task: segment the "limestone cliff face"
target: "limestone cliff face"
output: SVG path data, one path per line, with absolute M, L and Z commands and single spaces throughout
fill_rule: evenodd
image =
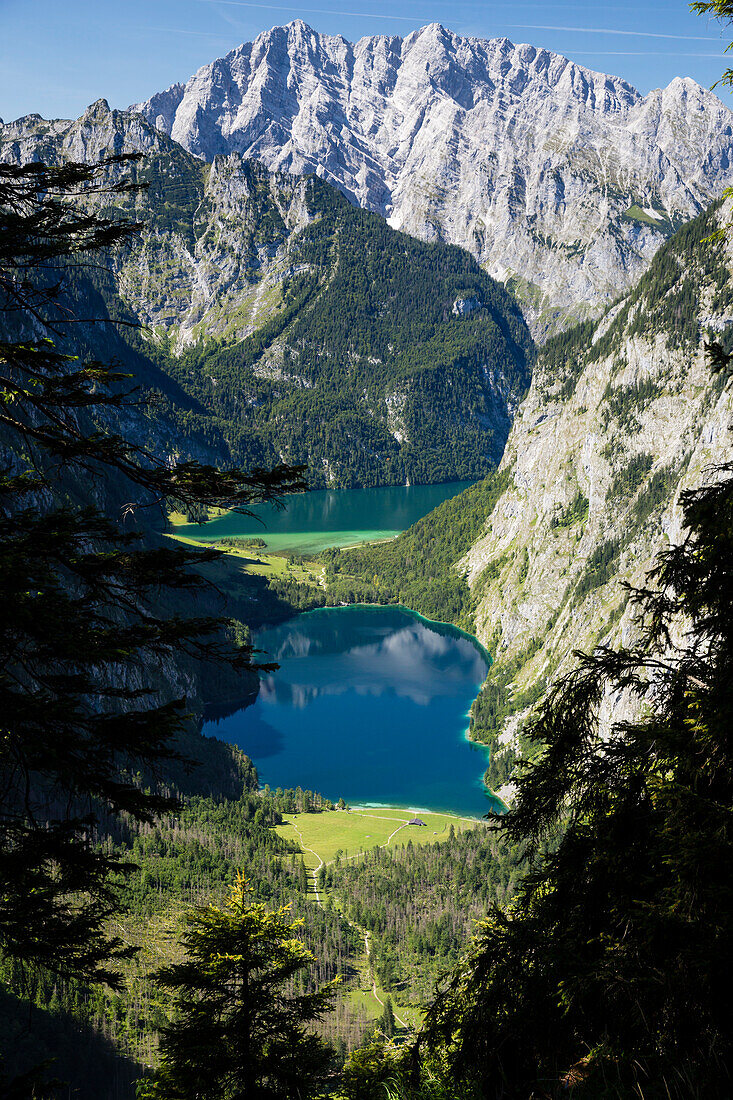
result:
M 731 395 L 720 376 L 711 375 L 703 347 L 712 334 L 725 341 L 733 332 L 731 242 L 712 246 L 702 240 L 730 215 L 730 209 L 703 215 L 665 245 L 636 289 L 599 320 L 549 344 L 540 358 L 531 389 L 514 422 L 502 464 L 509 473 L 509 484 L 490 517 L 483 536 L 460 563 L 478 600 L 478 636 L 497 653 L 493 675 L 506 678 L 508 706 L 499 742 L 515 745 L 523 713 L 545 683 L 573 666 L 573 650 L 633 641 L 636 626 L 620 582 L 642 583 L 660 549 L 683 538 L 679 494 L 714 476 L 709 467 L 731 459 Z M 605 719 L 624 715 L 624 700 L 607 699 Z
M 340 36 L 320 35 L 299 20 L 263 34 L 199 70 L 185 85 L 180 83 L 136 106 L 150 123 L 205 161 L 233 152 L 260 159 L 270 170 L 318 173 L 361 206 L 385 215 L 392 225 L 427 240 L 441 239 L 468 248 L 495 278 L 515 278 L 538 334 L 557 319 L 553 312 L 593 313 L 637 280 L 662 242 L 676 227 L 702 210 L 733 179 L 733 116 L 713 94 L 686 78 L 643 96 L 620 78 L 591 71 L 549 51 L 500 39 L 459 37 L 435 22 L 404 37 L 368 36 L 353 45 Z
M 0 161 L 22 163 L 33 160 L 94 162 L 112 154 L 136 152 L 144 154 L 142 165 L 109 170 L 111 179 L 125 173 L 147 186 L 144 191 L 125 200 L 115 195 L 115 206 L 144 227 L 133 249 L 118 251 L 112 259 L 118 293 L 133 315 L 179 349 L 199 337 L 241 338 L 267 319 L 287 268 L 287 240 L 312 220 L 306 200 L 308 181 L 291 175 L 273 174 L 239 156 L 219 157 L 206 166 L 148 123 L 141 115 L 111 110 L 103 100 L 92 105 L 77 121 L 47 121 L 31 115 L 0 128 Z

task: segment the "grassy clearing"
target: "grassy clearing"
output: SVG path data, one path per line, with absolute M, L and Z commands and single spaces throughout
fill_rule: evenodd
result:
M 330 863 L 339 851 L 344 857 L 353 858 L 374 847 L 387 845 L 394 847 L 407 843 L 408 839 L 420 844 L 434 843 L 447 837 L 451 824 L 456 832 L 482 826 L 480 821 L 448 814 L 425 812 L 414 814 L 408 810 L 378 807 L 340 811 L 336 810 L 313 814 L 284 815 L 283 824 L 276 829 L 282 836 L 298 842 L 303 850 L 305 866 L 313 870 L 323 862 Z M 411 826 L 407 823 L 416 816 L 425 823 L 425 827 Z
M 359 1014 L 359 1010 L 371 1020 L 375 1021 L 383 1014 L 383 1007 L 374 995 L 370 987 L 368 990 L 362 989 L 349 991 L 346 995 L 346 998 L 352 1008 Z
M 290 563 L 288 555 L 277 554 L 259 550 L 222 547 L 216 543 L 200 541 L 196 539 L 171 532 L 165 532 L 166 536 L 182 544 L 207 549 L 218 549 L 241 564 L 244 572 L 269 578 L 275 577 L 286 578 L 320 588 L 323 567 L 319 562 Z M 173 513 L 168 518 L 174 528 L 186 522 L 185 518 Z
M 168 513 L 166 517 L 171 526 L 177 527 L 189 524 L 191 521 L 183 514 L 179 512 L 173 511 Z M 216 518 L 227 513 L 227 509 L 217 508 L 209 508 L 207 511 L 209 520 Z
M 226 553 L 238 554 L 247 560 L 247 572 L 268 577 L 276 576 L 289 578 L 296 581 L 313 585 L 318 585 L 320 576 L 322 572 L 322 566 L 308 563 L 289 563 L 287 556 L 262 552 L 256 552 L 256 560 L 247 559 L 246 554 L 236 551 L 227 550 Z

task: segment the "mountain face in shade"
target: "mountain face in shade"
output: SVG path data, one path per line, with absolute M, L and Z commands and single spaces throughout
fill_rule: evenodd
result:
M 392 225 L 425 240 L 440 239 L 469 249 L 493 277 L 512 279 L 539 334 L 556 324 L 553 309 L 579 316 L 594 312 L 637 280 L 664 239 L 703 208 L 733 180 L 733 115 L 714 95 L 686 77 L 643 96 L 622 79 L 589 71 L 549 51 L 500 39 L 463 38 L 434 23 L 405 37 L 368 36 L 353 45 L 340 36 L 320 35 L 298 20 L 263 34 L 199 70 L 185 85 L 177 84 L 133 108 L 195 155 L 209 161 L 219 154 L 235 152 L 261 160 L 270 170 L 317 174 L 343 191 L 354 203 L 387 217 Z
M 135 348 L 95 347 L 96 355 L 132 360 L 141 382 L 167 394 L 180 452 L 197 454 L 204 441 L 237 465 L 271 466 L 281 461 L 308 466 L 310 487 L 428 483 L 483 476 L 499 462 L 515 410 L 529 383 L 534 352 L 531 338 L 514 298 L 465 251 L 439 242 L 426 243 L 392 229 L 380 216 L 356 208 L 339 192 L 318 177 L 272 172 L 235 152 L 203 163 L 137 114 L 110 110 L 105 101 L 96 102 L 74 123 L 31 116 L 0 128 L 0 163 L 98 161 L 118 151 L 142 153 L 140 163 L 108 167 L 105 177 L 111 184 L 122 175 L 144 185 L 143 191 L 104 197 L 125 217 L 143 226 L 133 245 L 107 255 L 100 287 L 111 314 L 146 326 L 144 334 L 129 332 Z

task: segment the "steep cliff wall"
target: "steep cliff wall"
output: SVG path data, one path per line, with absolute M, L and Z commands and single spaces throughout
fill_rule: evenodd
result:
M 680 494 L 714 476 L 710 467 L 730 459 L 731 395 L 722 376 L 712 375 L 703 350 L 708 338 L 729 342 L 733 334 L 730 242 L 707 243 L 704 239 L 730 217 L 730 205 L 701 215 L 663 247 L 636 288 L 593 325 L 585 325 L 549 343 L 541 355 L 531 389 L 515 421 L 501 467 L 509 483 L 493 509 L 483 534 L 457 566 L 466 576 L 474 597 L 477 634 L 496 656 L 476 723 L 498 735 L 500 744 L 519 748 L 522 718 L 545 684 L 573 665 L 573 650 L 634 640 L 634 616 L 622 584 L 640 585 L 661 549 L 682 538 Z M 607 699 L 607 716 L 622 717 L 624 700 Z

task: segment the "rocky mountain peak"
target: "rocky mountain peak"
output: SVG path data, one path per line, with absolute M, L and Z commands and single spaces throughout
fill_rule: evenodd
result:
M 512 280 L 539 335 L 562 316 L 591 314 L 637 280 L 662 242 L 733 182 L 733 116 L 713 94 L 686 77 L 644 96 L 621 78 L 589 70 L 545 49 L 508 40 L 463 37 L 434 22 L 404 37 L 371 36 L 352 44 L 340 36 L 319 34 L 300 19 L 269 31 L 199 70 L 183 85 L 175 85 L 133 108 L 202 160 L 233 152 L 261 160 L 270 170 L 318 174 L 344 192 L 353 202 L 386 216 L 392 225 L 427 240 L 441 239 L 469 249 L 493 276 Z
M 107 99 L 101 98 L 88 106 L 82 117 L 96 117 L 96 116 L 110 113 L 110 109 Z

